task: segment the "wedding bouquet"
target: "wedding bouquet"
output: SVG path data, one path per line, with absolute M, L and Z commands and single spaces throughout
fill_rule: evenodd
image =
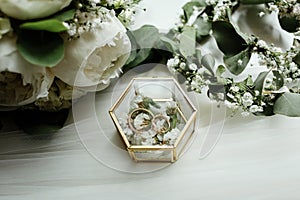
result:
M 98 91 L 107 87 L 111 79 L 118 76 L 129 55 L 131 44 L 126 32 L 128 27 L 133 24 L 135 9 L 140 0 L 46 0 L 42 1 L 34 0 L 0 0 L 0 106 L 4 109 L 26 108 L 40 111 L 57 112 L 71 107 L 71 101 L 87 93 L 90 87 L 97 87 Z

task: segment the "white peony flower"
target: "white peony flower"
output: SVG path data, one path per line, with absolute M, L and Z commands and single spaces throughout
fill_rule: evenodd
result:
M 19 54 L 16 48 L 15 41 L 16 43 L 16 37 L 4 36 L 0 41 L 0 106 L 19 106 L 28 104 L 34 102 L 37 98 L 44 97 L 48 96 L 48 91 L 53 81 L 54 77 L 46 68 L 32 65 L 23 59 Z
M 101 27 L 95 28 L 93 32 L 86 32 L 81 35 L 80 39 L 66 42 L 65 47 L 65 57 L 58 65 L 51 69 L 55 76 L 59 77 L 63 81 L 70 85 L 87 89 L 92 86 L 97 86 L 97 90 L 101 90 L 107 87 L 110 83 L 110 79 L 118 76 L 121 68 L 125 63 L 129 55 L 131 48 L 130 40 L 126 34 L 126 30 L 119 20 L 114 16 L 107 14 L 109 19 L 107 22 L 103 22 Z
M 4 13 L 13 18 L 24 20 L 40 18 L 46 17 L 55 13 L 61 10 L 66 7 L 70 4 L 72 0 L 0 0 L 0 10 Z

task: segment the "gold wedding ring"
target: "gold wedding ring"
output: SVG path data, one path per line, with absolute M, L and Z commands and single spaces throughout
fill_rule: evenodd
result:
M 136 133 L 141 133 L 142 131 L 146 131 L 150 129 L 151 129 L 151 121 L 153 120 L 154 116 L 152 112 L 146 109 L 142 108 L 137 108 L 133 110 L 132 110 L 129 115 L 128 120 L 128 124 L 131 130 L 135 132 Z M 136 128 L 134 124 L 134 121 L 139 114 L 140 114 L 143 113 L 149 116 L 149 120 L 145 121 L 145 123 L 142 128 Z M 147 122 L 148 121 L 150 122 Z
M 161 114 L 157 114 L 159 115 L 154 116 L 152 120 L 152 129 L 158 134 L 163 134 L 169 131 L 171 127 L 169 120 L 167 117 Z M 163 126 L 158 128 L 157 126 L 157 122 L 160 120 L 164 120 Z

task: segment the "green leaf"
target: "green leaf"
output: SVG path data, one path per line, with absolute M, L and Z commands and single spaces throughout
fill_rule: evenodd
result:
M 276 79 L 275 80 L 276 87 L 279 89 L 279 88 L 283 87 L 284 83 L 284 79 L 280 72 L 276 70 L 272 71 L 272 72 Z
M 56 65 L 63 59 L 64 55 L 64 41 L 59 34 L 45 31 L 21 31 L 18 35 L 17 43 L 17 47 L 22 57 L 29 62 L 35 65 L 46 67 L 52 67 Z
M 200 36 L 204 36 L 209 35 L 212 27 L 212 22 L 210 21 L 205 20 L 202 18 L 198 17 L 193 24 L 198 26 L 197 31 L 197 37 L 198 35 Z
M 194 27 L 189 26 L 185 26 L 183 29 L 183 31 L 180 36 L 179 38 L 180 42 L 179 47 L 180 53 L 186 58 L 193 56 L 195 54 L 196 40 L 196 32 Z
M 74 18 L 76 10 L 75 9 L 71 9 L 66 11 L 65 11 L 57 13 L 57 14 L 53 16 L 53 18 L 58 20 L 61 21 L 61 22 L 70 20 Z
M 247 65 L 251 57 L 251 54 L 248 48 L 233 56 L 225 56 L 224 58 L 224 62 L 226 66 L 231 73 L 235 75 L 238 75 L 243 72 Z M 242 61 L 240 65 L 239 62 L 239 61 Z
M 298 27 L 299 27 L 299 20 L 298 20 L 294 17 L 287 17 L 283 16 L 285 17 L 279 17 L 279 21 L 282 28 L 283 29 L 287 31 L 288 32 L 292 32 L 290 33 L 296 32 Z
M 63 22 L 60 21 L 56 19 L 45 19 L 47 20 L 43 20 L 34 22 L 27 22 L 20 25 L 20 29 L 37 30 L 53 32 L 57 33 L 60 32 L 68 30 L 69 29 L 65 26 L 64 26 Z
M 195 25 L 199 28 L 196 29 L 196 37 L 197 41 L 201 41 L 201 39 L 204 39 L 202 38 L 209 35 L 212 28 L 212 22 L 210 21 L 205 20 L 202 18 L 198 17 L 195 21 L 193 25 Z
M 246 4 L 262 4 L 267 3 L 274 2 L 274 0 L 240 0 L 241 3 Z
M 137 47 L 138 49 L 137 43 L 132 32 L 129 29 L 126 33 L 129 39 L 130 39 L 131 45 L 131 49 L 132 49 L 129 57 L 126 62 L 126 64 L 128 64 L 133 61 L 136 57 L 137 51 Z
M 140 64 L 144 61 L 149 57 L 151 53 L 151 49 L 155 47 L 155 46 L 160 40 L 160 36 L 159 32 L 157 28 L 151 25 L 145 25 L 140 28 L 132 32 L 128 31 L 128 35 L 133 45 L 132 44 L 132 49 L 131 54 L 127 62 L 126 67 L 127 68 L 131 68 L 136 66 Z
M 253 88 L 253 80 L 251 75 L 250 76 L 249 74 L 247 78 L 240 82 L 236 82 L 236 84 L 240 89 L 241 90 L 245 92 L 247 92 Z
M 271 71 L 264 71 L 266 72 L 261 72 L 256 79 L 254 83 L 255 87 L 253 88 L 258 91 L 259 91 L 259 92 L 261 96 L 265 80 L 267 76 L 270 72 Z
M 197 7 L 204 7 L 202 8 L 206 7 L 206 4 L 204 0 L 200 0 L 196 1 L 191 1 L 185 4 L 182 8 L 184 12 L 184 15 L 186 19 L 186 21 L 188 21 L 190 17 L 193 13 L 194 9 L 192 9 L 196 6 Z
M 163 43 L 165 47 L 166 47 L 168 51 L 172 52 L 172 53 L 177 51 L 178 50 L 178 46 L 177 43 L 164 35 L 162 35 L 161 34 L 160 39 Z
M 224 21 L 217 21 L 212 24 L 213 35 L 216 40 L 219 49 L 228 57 L 234 56 L 238 54 L 242 51 L 246 49 L 248 46 L 246 42 L 237 32 L 232 24 L 228 22 Z
M 151 53 L 151 49 L 142 49 L 138 51 L 137 52 L 135 56 L 134 60 L 129 63 L 128 63 L 127 67 L 131 68 L 136 66 L 140 64 L 144 61 L 149 57 Z
M 216 75 L 217 77 L 221 77 L 222 75 L 226 70 L 226 69 L 223 65 L 219 65 L 216 71 Z
M 277 99 L 274 105 L 274 113 L 276 114 L 280 114 L 292 117 L 300 117 L 300 106 L 299 108 L 300 102 L 300 94 L 292 93 L 284 93 Z
M 52 17 L 52 18 L 40 20 L 39 21 L 27 22 L 24 23 L 20 25 L 21 30 L 22 29 L 35 30 L 42 30 L 52 32 L 60 32 L 68 30 L 68 28 L 64 26 L 63 22 L 69 20 L 73 19 L 76 11 L 74 10 L 76 9 L 73 9 L 61 12 L 60 12 Z
M 209 88 L 208 93 L 211 94 L 216 94 L 225 93 L 225 86 L 223 84 L 217 83 L 212 83 L 208 85 L 208 90 Z M 223 98 L 222 100 L 225 100 L 226 96 L 225 94 Z
M 201 64 L 213 75 L 214 74 L 213 69 L 215 65 L 215 61 L 214 57 L 211 54 L 207 54 L 203 56 L 201 60 Z
M 160 35 L 158 30 L 155 26 L 149 25 L 145 25 L 138 29 L 132 32 L 135 39 L 140 49 L 147 48 L 151 49 L 152 48 L 153 48 L 160 38 Z
M 300 65 L 300 50 L 297 55 L 293 58 L 293 60 L 296 64 Z

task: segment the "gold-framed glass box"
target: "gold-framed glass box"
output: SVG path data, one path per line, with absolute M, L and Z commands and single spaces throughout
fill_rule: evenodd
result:
M 138 78 L 133 78 L 128 85 L 119 98 L 111 108 L 109 112 L 115 126 L 125 144 L 130 156 L 136 161 L 152 161 L 173 162 L 177 160 L 183 152 L 184 148 L 188 142 L 195 130 L 195 123 L 197 110 L 189 98 L 185 93 L 177 81 L 172 77 L 140 77 Z

